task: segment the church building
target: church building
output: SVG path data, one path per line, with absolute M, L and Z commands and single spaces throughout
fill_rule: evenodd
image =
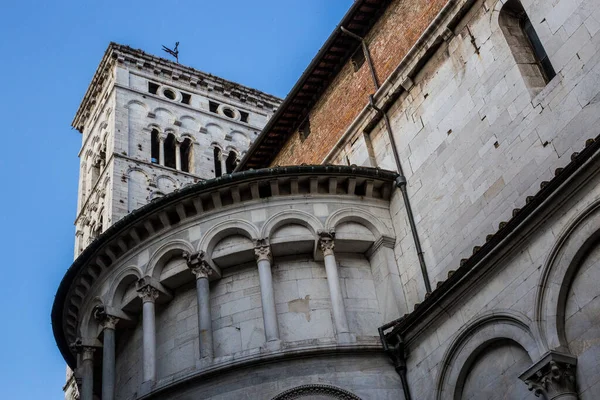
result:
M 52 311 L 53 336 L 69 368 L 65 398 L 86 400 L 181 399 L 500 399 L 593 400 L 600 396 L 600 20 L 600 0 L 356 0 L 284 100 L 125 46 L 110 43 L 71 125 L 82 133 L 75 256 L 58 289 Z

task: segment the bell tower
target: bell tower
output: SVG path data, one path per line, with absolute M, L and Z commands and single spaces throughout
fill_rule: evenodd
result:
M 75 255 L 79 254 L 100 234 L 112 224 L 134 210 L 157 198 L 190 184 L 232 172 L 239 161 L 281 102 L 279 98 L 122 45 L 111 43 L 105 53 L 71 125 L 82 134 L 82 146 L 79 153 L 80 163 Z

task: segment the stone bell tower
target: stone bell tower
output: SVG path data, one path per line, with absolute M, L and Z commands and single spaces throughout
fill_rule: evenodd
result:
M 82 134 L 76 225 L 75 258 L 106 229 L 129 213 L 157 198 L 190 184 L 232 172 L 237 164 L 281 102 L 279 98 L 122 45 L 110 43 L 97 69 L 71 125 Z M 78 399 L 75 377 L 69 369 L 64 390 L 66 399 Z
M 105 53 L 71 125 L 82 134 L 82 146 L 80 152 L 80 175 L 76 223 L 76 238 L 75 255 L 81 253 L 95 238 L 112 224 L 134 210 L 159 197 L 201 180 L 214 178 L 232 171 L 280 103 L 280 99 L 243 86 L 122 45 L 111 43 Z

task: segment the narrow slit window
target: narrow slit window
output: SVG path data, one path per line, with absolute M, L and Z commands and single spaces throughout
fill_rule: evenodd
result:
M 519 0 L 508 0 L 501 9 L 499 19 L 500 26 L 516 63 L 527 88 L 531 95 L 534 96 L 541 91 L 556 74 L 548 56 L 525 10 Z
M 159 138 L 159 134 L 158 130 L 154 129 L 153 129 L 151 133 L 151 163 L 156 164 L 160 163 L 159 162 L 160 145 Z
M 164 143 L 164 166 L 171 168 L 176 168 L 175 144 L 175 137 L 173 134 L 169 134 L 166 139 Z
M 192 168 L 191 167 L 191 160 L 192 144 L 190 139 L 186 138 L 182 143 L 180 147 L 181 165 L 181 170 L 184 172 L 190 172 Z
M 361 68 L 365 61 L 365 56 L 362 45 L 361 47 L 360 45 L 357 50 L 352 54 L 351 61 L 355 72 L 357 72 Z
M 310 122 L 308 116 L 301 125 L 300 124 L 299 131 L 300 138 L 302 142 L 307 139 L 311 132 Z
M 234 151 L 230 151 L 230 152 L 226 160 L 226 173 L 228 174 L 232 173 L 235 168 L 237 165 L 237 155 Z

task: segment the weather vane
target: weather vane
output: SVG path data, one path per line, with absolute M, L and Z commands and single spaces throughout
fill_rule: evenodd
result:
M 178 58 L 179 52 L 178 48 L 179 44 L 179 42 L 176 42 L 174 49 L 171 49 L 163 45 L 162 47 L 163 51 L 164 51 L 173 56 L 176 58 L 176 62 L 178 63 L 179 62 Z

